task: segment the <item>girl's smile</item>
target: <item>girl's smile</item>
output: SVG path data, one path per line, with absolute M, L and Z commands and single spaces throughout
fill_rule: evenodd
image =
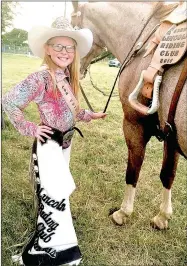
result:
M 65 68 L 73 62 L 75 53 L 75 44 L 74 40 L 68 37 L 57 37 L 50 39 L 49 43 L 45 46 L 46 52 L 51 58 L 54 63 L 64 70 Z

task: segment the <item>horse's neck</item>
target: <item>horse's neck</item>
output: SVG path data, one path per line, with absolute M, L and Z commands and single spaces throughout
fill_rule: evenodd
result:
M 85 26 L 89 25 L 90 29 L 99 37 L 101 42 L 105 44 L 109 51 L 111 51 L 120 61 L 124 61 L 123 60 L 132 47 L 135 41 L 142 29 L 144 25 L 153 11 L 153 5 L 145 3 L 135 2 L 125 2 L 121 3 L 119 2 L 117 3 L 93 3 L 87 4 L 87 7 L 85 9 Z M 151 24 L 153 25 L 157 23 L 152 21 Z M 149 25 L 150 30 L 151 29 L 152 25 Z M 148 31 L 148 29 L 145 30 Z

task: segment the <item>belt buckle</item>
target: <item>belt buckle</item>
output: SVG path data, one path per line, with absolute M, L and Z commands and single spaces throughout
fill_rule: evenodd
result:
M 74 132 L 74 129 L 71 130 L 67 132 L 63 135 L 63 141 L 67 141 L 66 142 L 71 140 L 73 136 Z

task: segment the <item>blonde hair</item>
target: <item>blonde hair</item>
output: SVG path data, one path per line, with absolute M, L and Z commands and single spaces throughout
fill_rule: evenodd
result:
M 80 62 L 80 58 L 79 54 L 77 50 L 76 42 L 74 40 L 75 44 L 75 52 L 73 62 L 67 67 L 70 73 L 70 81 L 72 89 L 77 100 L 78 100 L 79 86 L 79 80 Z M 54 63 L 49 55 L 45 52 L 44 58 L 42 64 L 43 65 L 47 65 L 47 67 L 49 70 L 52 77 L 53 85 L 53 90 L 55 95 L 57 96 L 57 88 L 56 83 L 54 71 L 58 68 L 60 67 Z M 50 39 L 43 45 L 48 45 L 48 44 L 51 39 Z

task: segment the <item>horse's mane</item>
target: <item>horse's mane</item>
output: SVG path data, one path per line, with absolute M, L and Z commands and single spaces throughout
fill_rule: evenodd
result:
M 168 15 L 175 9 L 177 8 L 180 3 L 185 2 L 182 0 L 179 2 L 173 3 L 155 2 L 144 2 L 148 5 L 152 5 L 153 9 L 153 16 L 157 19 L 163 19 Z M 73 6 L 74 6 L 74 10 L 77 10 L 78 6 L 83 6 L 87 3 L 81 3 L 77 1 L 78 2 L 72 2 Z M 98 3 L 98 1 L 88 1 L 89 4 L 93 4 Z M 114 2 L 110 2 L 110 4 L 118 5 L 117 4 L 119 3 Z
M 154 17 L 158 19 L 162 19 L 166 17 L 169 14 L 176 8 L 178 7 L 179 3 L 166 4 L 162 2 L 156 2 L 158 3 L 153 3 L 154 8 L 153 9 Z

